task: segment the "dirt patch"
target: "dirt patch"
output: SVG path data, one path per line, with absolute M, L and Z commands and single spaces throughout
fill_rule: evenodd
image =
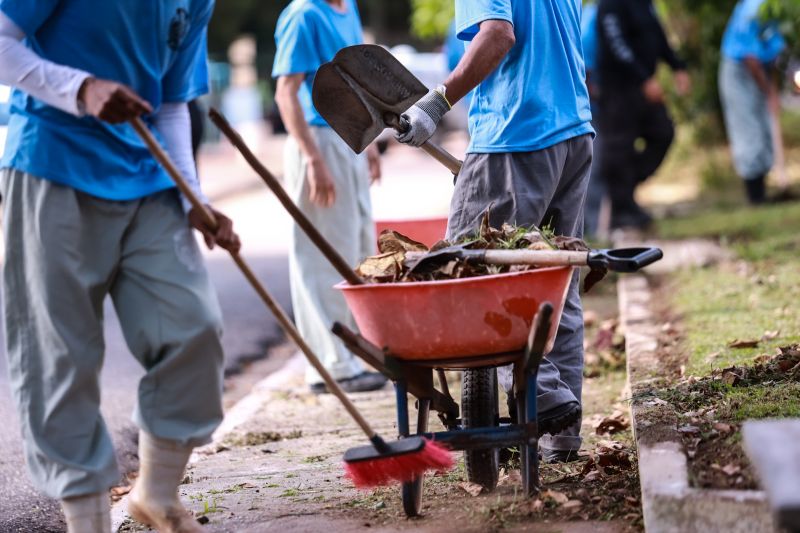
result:
M 798 416 L 800 412 L 800 346 L 781 347 L 776 355 L 762 355 L 755 358 L 752 365 L 713 370 L 710 376 L 700 379 L 692 377 L 686 378 L 673 387 L 650 391 L 649 400 L 657 405 L 661 414 L 675 420 L 671 431 L 677 428 L 688 457 L 691 485 L 701 488 L 728 489 L 757 489 L 758 483 L 752 468 L 742 447 L 741 425 L 744 420 L 751 418 Z

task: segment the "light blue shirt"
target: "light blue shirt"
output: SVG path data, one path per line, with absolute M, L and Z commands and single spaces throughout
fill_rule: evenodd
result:
M 336 53 L 343 48 L 363 43 L 363 33 L 357 6 L 354 0 L 346 0 L 346 9 L 341 13 L 323 0 L 293 0 L 281 14 L 278 21 L 275 36 L 277 48 L 272 74 L 274 78 L 287 75 L 306 74 L 304 82 L 299 91 L 299 99 L 304 111 L 305 118 L 310 125 L 327 126 L 326 122 L 313 106 L 312 91 L 315 74 L 321 65 L 332 60 Z
M 590 72 L 595 70 L 597 66 L 598 41 L 597 22 L 597 5 L 593 3 L 584 6 L 581 24 L 582 42 L 585 66 L 586 70 Z
M 729 21 L 722 41 L 722 54 L 727 58 L 737 61 L 741 61 L 747 57 L 755 57 L 764 63 L 769 63 L 777 59 L 786 47 L 786 43 L 779 31 L 777 21 L 763 22 L 760 17 L 759 12 L 764 0 L 740 0 Z
M 87 71 L 96 77 L 127 84 L 157 110 L 164 103 L 187 102 L 207 92 L 206 27 L 213 8 L 214 0 L 160 0 L 156 1 L 128 0 L 0 0 L 0 9 L 26 33 L 26 45 L 46 60 Z M 51 107 L 16 89 L 11 100 L 11 113 L 6 148 L 0 167 L 8 167 L 69 186 L 94 196 L 112 200 L 134 200 L 174 186 L 173 182 L 154 159 L 130 125 L 111 125 L 90 117 L 79 118 Z
M 477 35 L 480 23 L 487 20 L 504 20 L 513 24 L 517 42 L 495 71 L 475 89 L 469 113 L 470 153 L 528 152 L 544 149 L 577 136 L 592 132 L 589 96 L 585 81 L 585 69 L 582 54 L 580 25 L 582 8 L 580 0 L 456 0 L 456 24 L 459 39 L 470 41 Z

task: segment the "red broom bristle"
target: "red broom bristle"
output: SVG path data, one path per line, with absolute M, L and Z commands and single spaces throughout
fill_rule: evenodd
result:
M 424 448 L 420 451 L 395 457 L 378 458 L 373 460 L 350 463 L 345 463 L 346 475 L 359 488 L 368 488 L 412 481 L 423 475 L 427 470 L 445 471 L 451 469 L 455 463 L 450 450 L 430 440 L 426 439 Z

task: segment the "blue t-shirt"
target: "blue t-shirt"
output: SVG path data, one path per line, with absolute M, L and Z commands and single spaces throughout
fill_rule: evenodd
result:
M 722 55 L 730 59 L 740 61 L 748 57 L 755 57 L 766 64 L 776 60 L 786 47 L 786 43 L 779 30 L 777 22 L 763 22 L 760 18 L 759 12 L 764 0 L 741 0 L 736 7 L 728 23 L 722 44 Z
M 459 39 L 470 41 L 477 35 L 480 23 L 487 20 L 504 20 L 513 23 L 516 44 L 493 73 L 475 89 L 470 107 L 469 122 L 471 142 L 467 152 L 474 153 L 522 152 L 541 150 L 582 134 L 592 133 L 590 105 L 581 46 L 581 0 L 456 0 L 456 23 Z
M 341 13 L 323 0 L 294 0 L 282 11 L 277 24 L 275 36 L 277 48 L 272 74 L 274 78 L 287 75 L 307 74 L 299 93 L 299 98 L 308 124 L 318 126 L 328 126 L 326 122 L 313 106 L 312 91 L 315 74 L 321 65 L 332 60 L 336 53 L 343 48 L 363 43 L 363 33 L 357 6 L 354 0 L 346 0 L 346 9 Z
M 597 66 L 597 52 L 598 44 L 597 21 L 597 4 L 586 4 L 583 9 L 583 13 L 581 22 L 582 42 L 585 66 L 586 70 L 590 72 L 595 70 Z
M 214 0 L 160 0 L 153 2 L 138 0 L 0 0 L 0 9 L 26 33 L 26 45 L 46 60 L 87 71 L 97 78 L 108 79 L 128 85 L 157 110 L 162 103 L 187 102 L 207 92 L 206 28 L 213 9 Z M 133 200 L 175 186 L 129 124 L 111 125 L 90 117 L 79 118 L 51 107 L 16 89 L 11 100 L 12 110 L 5 153 L 0 166 L 8 167 L 69 186 L 94 196 L 111 200 Z

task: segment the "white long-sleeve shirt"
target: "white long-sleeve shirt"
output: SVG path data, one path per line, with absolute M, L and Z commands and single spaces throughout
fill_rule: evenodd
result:
M 93 74 L 74 68 L 57 64 L 42 58 L 24 44 L 25 33 L 9 18 L 0 10 L 0 84 L 13 86 L 41 101 L 64 112 L 80 117 L 84 114 L 78 101 L 78 94 L 82 84 Z M 154 124 L 164 141 L 166 149 L 192 189 L 203 202 L 208 203 L 200 187 L 192 151 L 190 117 L 187 103 L 164 103 L 154 114 Z M 184 198 L 184 209 L 188 211 L 191 207 Z

